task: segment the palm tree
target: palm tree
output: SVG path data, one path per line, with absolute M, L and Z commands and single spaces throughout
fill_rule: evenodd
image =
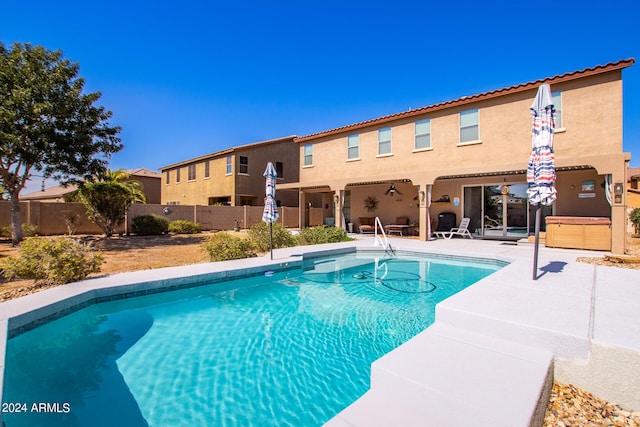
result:
M 94 181 L 81 184 L 74 198 L 85 205 L 89 219 L 101 228 L 107 237 L 112 236 L 116 227 L 123 223 L 129 206 L 134 203 L 146 203 L 146 198 L 143 191 L 143 185 L 138 181 L 130 179 L 130 176 L 123 168 L 115 171 L 107 170 Z
M 146 197 L 144 193 L 144 189 L 143 184 L 139 181 L 131 179 L 131 175 L 123 169 L 119 169 L 114 171 L 107 169 L 104 174 L 98 177 L 99 182 L 103 182 L 119 184 L 128 189 L 131 195 L 131 203 L 146 203 Z

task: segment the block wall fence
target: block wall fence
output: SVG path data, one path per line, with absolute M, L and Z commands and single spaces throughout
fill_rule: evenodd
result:
M 115 232 L 125 234 L 131 230 L 131 220 L 137 216 L 151 214 L 163 216 L 170 221 L 177 220 L 187 220 L 201 224 L 203 231 L 218 230 L 234 230 L 237 221 L 240 228 L 246 229 L 262 221 L 263 206 L 220 206 L 141 204 L 134 204 L 128 210 L 126 223 L 119 227 Z M 79 203 L 57 203 L 34 201 L 20 202 L 20 210 L 23 223 L 36 225 L 38 235 L 61 235 L 70 233 L 64 219 L 75 213 L 78 219 L 75 234 L 102 234 L 102 230 L 88 219 L 84 206 Z M 299 228 L 299 215 L 297 207 L 279 207 L 280 217 L 278 222 L 288 228 Z M 10 226 L 10 201 L 0 201 L 0 227 Z M 314 218 L 313 225 L 322 224 L 322 208 L 310 208 L 310 218 Z

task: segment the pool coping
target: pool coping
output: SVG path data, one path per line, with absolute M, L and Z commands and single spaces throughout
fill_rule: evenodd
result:
M 520 292 L 527 298 L 532 295 L 547 302 L 559 296 L 562 303 L 578 288 L 581 295 L 581 305 L 572 308 L 566 317 L 572 323 L 567 330 L 556 331 L 539 316 L 525 319 L 528 324 L 526 330 L 534 339 L 532 344 L 525 336 L 526 344 L 552 351 L 556 360 L 576 360 L 582 364 L 589 355 L 593 341 L 605 347 L 612 345 L 640 354 L 640 340 L 629 343 L 622 333 L 611 330 L 620 327 L 620 322 L 611 322 L 603 329 L 594 320 L 593 306 L 596 295 L 597 272 L 602 271 L 600 279 L 613 275 L 609 282 L 624 282 L 628 276 L 640 279 L 640 272 L 619 274 L 609 269 L 622 270 L 609 267 L 597 267 L 575 262 L 576 256 L 597 256 L 599 252 L 546 248 L 540 247 L 540 266 L 559 262 L 567 265 L 564 271 L 543 273 L 536 282 L 531 280 L 531 245 L 501 245 L 498 241 L 471 242 L 458 239 L 423 242 L 405 239 L 390 239 L 393 249 L 437 256 L 495 260 L 510 263 L 506 267 L 439 304 L 436 310 L 436 323 L 472 329 L 489 327 L 492 335 L 501 339 L 522 341 L 521 313 L 515 313 L 496 306 L 494 298 L 500 299 L 495 290 L 504 291 L 507 285 L 513 296 Z M 280 249 L 274 251 L 274 260 L 265 257 L 123 273 L 90 279 L 46 290 L 14 300 L 0 303 L 0 385 L 3 381 L 7 338 L 27 328 L 34 327 L 61 313 L 71 312 L 93 303 L 169 290 L 191 287 L 199 282 L 252 276 L 270 270 L 297 268 L 304 259 L 360 251 L 382 250 L 373 245 L 374 239 L 358 236 L 359 240 L 352 242 Z M 614 305 L 620 304 L 621 298 L 603 295 L 603 307 L 610 314 Z M 576 286 L 567 286 L 573 279 L 581 282 Z M 640 313 L 630 325 L 640 324 Z M 569 366 L 564 375 L 572 375 Z M 634 298 L 640 301 L 640 292 Z M 3 390 L 0 386 L 0 403 Z

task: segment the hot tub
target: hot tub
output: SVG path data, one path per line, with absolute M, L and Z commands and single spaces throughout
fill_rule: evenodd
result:
M 611 219 L 603 217 L 580 217 L 558 216 L 546 216 L 546 247 L 552 247 L 582 249 L 599 250 L 611 251 Z

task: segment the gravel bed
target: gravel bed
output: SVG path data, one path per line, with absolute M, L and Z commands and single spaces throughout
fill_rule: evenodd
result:
M 640 412 L 625 411 L 617 405 L 600 399 L 585 391 L 572 385 L 567 385 L 554 382 L 553 390 L 546 413 L 544 423 L 544 427 L 595 426 L 609 426 L 640 427 Z

